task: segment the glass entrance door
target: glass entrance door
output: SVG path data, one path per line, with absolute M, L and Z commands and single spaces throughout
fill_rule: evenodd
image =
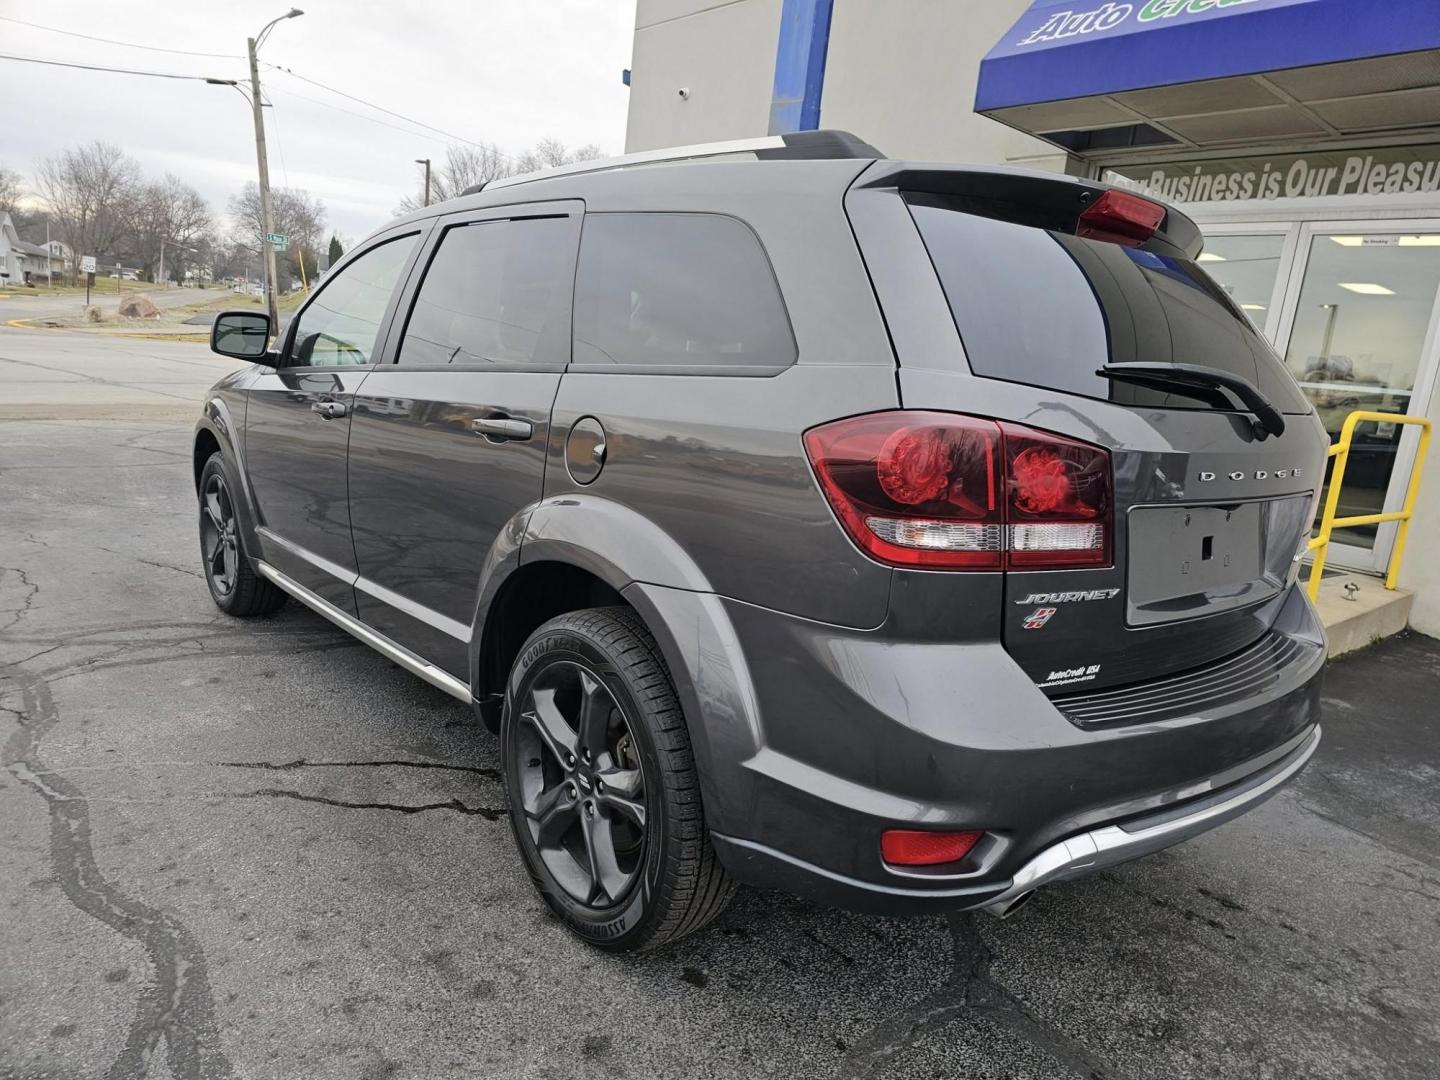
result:
M 1205 230 L 1205 249 L 1198 258 L 1208 273 L 1273 344 L 1285 283 L 1281 270 L 1293 250 L 1293 240 L 1290 229 L 1267 227 L 1263 231 L 1243 226 L 1221 226 Z
M 1374 222 L 1307 225 L 1301 228 L 1281 314 L 1273 328 L 1274 340 L 1286 363 L 1315 406 L 1333 441 L 1350 411 L 1365 410 L 1400 414 L 1423 410 L 1435 373 L 1437 298 L 1440 293 L 1440 222 Z M 1416 439 L 1410 427 L 1370 421 L 1357 426 L 1338 511 L 1341 516 L 1376 513 L 1400 508 Z M 1358 569 L 1382 570 L 1388 557 L 1393 524 L 1337 531 L 1328 561 Z

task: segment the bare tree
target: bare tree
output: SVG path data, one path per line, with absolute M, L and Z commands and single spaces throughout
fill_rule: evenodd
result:
M 95 255 L 103 258 L 114 253 L 127 230 L 140 177 L 139 166 L 117 146 L 97 140 L 89 144 L 65 150 L 41 162 L 37 174 L 38 193 L 50 211 L 52 219 L 76 255 Z
M 176 269 L 183 280 L 183 268 L 187 261 L 194 263 L 193 251 L 214 227 L 210 208 L 199 192 L 168 173 L 163 180 L 144 184 L 130 201 L 129 226 L 131 252 L 152 280 L 158 281 L 168 275 L 174 278 Z M 163 251 L 167 266 L 158 265 Z
M 511 175 L 517 171 L 515 163 L 493 143 L 453 144 L 448 147 L 444 162 L 431 170 L 431 202 L 437 202 L 455 197 L 472 185 Z M 415 195 L 404 197 L 397 208 L 397 213 L 406 214 L 423 206 L 423 193 L 418 191 Z
M 280 188 L 271 190 L 272 215 L 275 231 L 288 239 L 288 248 L 278 255 L 277 273 L 282 279 L 287 275 L 299 277 L 298 257 L 303 254 L 306 276 L 313 278 L 320 248 L 324 240 L 326 213 L 324 204 L 304 190 Z M 230 198 L 229 209 L 233 224 L 231 239 L 235 245 L 248 253 L 260 253 L 265 239 L 258 188 L 254 182 L 250 182 L 238 193 Z
M 567 148 L 562 141 L 552 138 L 543 138 L 533 148 L 521 154 L 517 161 L 515 171 L 522 173 L 561 166 L 581 161 L 597 159 L 603 155 L 600 149 L 596 144 L 589 144 L 573 151 Z
M 20 174 L 0 164 L 0 212 L 16 215 L 20 212 L 19 204 L 22 193 L 22 184 Z
M 590 144 L 571 151 L 559 140 L 546 138 L 517 158 L 505 154 L 493 143 L 450 145 L 444 163 L 432 170 L 431 190 L 432 202 L 453 198 L 474 184 L 579 161 L 590 160 L 604 156 L 598 145 Z M 422 207 L 422 193 L 418 192 L 401 200 L 396 212 L 403 215 Z

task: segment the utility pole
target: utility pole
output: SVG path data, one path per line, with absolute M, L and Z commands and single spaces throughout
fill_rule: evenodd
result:
M 257 158 L 259 195 L 261 204 L 262 228 L 264 235 L 261 239 L 265 273 L 264 284 L 266 306 L 272 332 L 278 327 L 278 316 L 275 293 L 276 263 L 274 250 L 268 238 L 274 230 L 269 181 L 268 166 L 258 68 L 256 38 L 248 38 L 247 43 Z
M 415 159 L 415 163 L 424 165 L 424 185 L 423 206 L 427 207 L 430 205 L 431 187 L 431 159 L 428 158 L 424 159 Z
M 247 48 L 251 88 L 251 100 L 255 132 L 263 236 L 262 241 L 265 276 L 264 289 L 272 333 L 278 328 L 278 314 L 275 294 L 277 273 L 275 250 L 269 239 L 274 229 L 259 75 L 257 55 L 259 46 L 276 22 L 302 15 L 301 9 L 292 8 L 290 12 L 269 22 L 256 37 L 247 39 Z

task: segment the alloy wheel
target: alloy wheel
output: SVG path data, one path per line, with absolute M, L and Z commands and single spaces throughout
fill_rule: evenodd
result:
M 551 876 L 575 901 L 598 910 L 612 907 L 626 896 L 640 876 L 645 862 L 648 817 L 644 778 L 634 737 L 623 709 L 598 675 L 580 662 L 556 659 L 536 674 L 519 705 L 514 767 L 530 837 Z
M 238 549 L 237 528 L 233 505 L 223 477 L 217 473 L 211 473 L 202 489 L 200 522 L 201 546 L 207 578 L 217 597 L 227 597 L 235 591 L 238 573 Z

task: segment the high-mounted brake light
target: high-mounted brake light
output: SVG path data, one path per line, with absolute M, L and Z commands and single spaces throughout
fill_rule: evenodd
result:
M 819 483 L 847 534 L 870 556 L 893 565 L 924 568 L 988 570 L 1101 566 L 1109 564 L 1112 527 L 1112 482 L 1109 456 L 1103 449 L 1017 425 L 949 413 L 895 410 L 847 419 L 813 428 L 803 438 Z
M 1144 242 L 1152 237 L 1165 218 L 1167 208 L 1152 201 L 1118 189 L 1105 191 L 1080 214 L 1076 228 L 1076 236 L 1133 246 Z

